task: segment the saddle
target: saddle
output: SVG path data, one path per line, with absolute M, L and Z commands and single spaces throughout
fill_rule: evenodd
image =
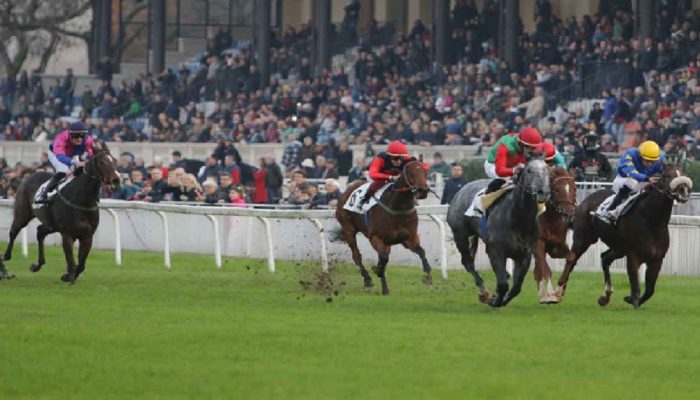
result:
M 488 188 L 483 189 L 477 193 L 472 203 L 465 213 L 465 216 L 472 217 L 481 217 L 486 216 L 488 210 L 492 206 L 505 194 L 516 187 L 512 184 L 506 184 L 492 193 L 486 193 Z
M 32 208 L 36 210 L 49 205 L 54 201 L 60 191 L 73 180 L 74 176 L 72 175 L 66 175 L 59 183 L 54 190 L 47 194 L 47 200 L 48 200 L 45 204 L 37 203 L 37 201 L 46 190 L 48 185 L 50 181 L 44 182 L 37 190 L 33 198 L 32 204 Z
M 608 209 L 610 205 L 613 201 L 616 195 L 612 194 L 601 203 L 594 213 L 605 218 L 609 220 L 611 216 L 614 221 L 618 221 L 621 217 L 629 212 L 632 207 L 639 199 L 644 192 L 640 191 L 632 194 L 613 210 Z
M 370 182 L 368 182 L 355 189 L 348 199 L 343 208 L 348 211 L 360 214 L 365 214 L 379 202 L 379 200 L 383 194 L 393 183 L 389 182 L 380 188 L 364 205 L 359 205 L 360 201 L 364 196 L 369 187 Z

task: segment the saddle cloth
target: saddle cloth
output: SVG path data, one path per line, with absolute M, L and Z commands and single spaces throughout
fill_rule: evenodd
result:
M 75 178 L 71 175 L 69 175 L 60 182 L 57 186 L 52 192 L 48 193 L 48 203 L 44 204 L 39 204 L 36 202 L 41 195 L 46 189 L 49 183 L 49 181 L 44 182 L 38 189 L 35 194 L 32 203 L 32 208 L 36 210 L 45 206 L 51 203 L 55 198 L 60 190 L 61 190 L 66 186 Z
M 348 199 L 348 201 L 344 204 L 343 208 L 348 211 L 360 214 L 364 214 L 377 204 L 382 195 L 392 183 L 388 183 L 383 186 L 360 208 L 360 201 L 364 196 L 371 183 L 368 182 L 355 189 Z
M 491 193 L 485 194 L 487 188 L 484 188 L 477 193 L 472 203 L 465 213 L 465 216 L 470 217 L 480 217 L 484 216 L 489 207 L 493 205 L 498 199 L 506 193 L 512 190 L 514 186 L 510 184 L 506 184 L 501 188 Z
M 602 202 L 596 210 L 595 213 L 599 215 L 606 216 L 611 216 L 617 221 L 619 221 L 619 218 L 628 212 L 638 199 L 640 195 L 640 192 L 636 192 L 631 195 L 617 207 L 613 210 L 608 210 L 609 205 L 610 205 L 615 197 L 615 194 L 611 195 Z

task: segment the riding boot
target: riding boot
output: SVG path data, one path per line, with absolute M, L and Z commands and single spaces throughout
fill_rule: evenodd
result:
M 372 197 L 374 194 L 374 192 L 370 189 L 372 188 L 368 188 L 368 189 L 364 196 L 360 199 L 359 206 L 361 207 L 365 205 Z
M 39 204 L 44 204 L 48 203 L 48 194 L 54 190 L 62 179 L 66 176 L 66 172 L 56 172 L 51 178 L 48 184 L 42 192 L 39 197 L 35 202 Z
M 608 207 L 606 211 L 605 219 L 607 219 L 609 223 L 614 225 L 616 222 L 615 217 L 612 213 L 616 208 L 622 204 L 632 191 L 632 189 L 626 186 L 622 186 L 618 192 L 612 202 Z

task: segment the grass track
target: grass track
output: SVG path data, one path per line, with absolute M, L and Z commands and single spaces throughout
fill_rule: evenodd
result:
M 48 248 L 48 264 L 38 275 L 28 272 L 29 261 L 17 256 L 7 267 L 19 278 L 0 282 L 0 399 L 31 398 L 82 399 L 136 398 L 287 398 L 312 399 L 359 398 L 597 399 L 700 399 L 700 278 L 661 277 L 656 297 L 636 312 L 621 300 L 628 291 L 626 276 L 613 276 L 616 291 L 611 305 L 602 310 L 595 302 L 603 287 L 600 274 L 574 273 L 565 302 L 558 306 L 538 306 L 531 273 L 521 296 L 505 309 L 493 310 L 478 303 L 471 279 L 463 271 L 452 272 L 448 281 L 437 278 L 433 287 L 422 286 L 418 269 L 388 268 L 392 295 L 386 298 L 361 289 L 361 279 L 354 266 L 340 265 L 332 273 L 337 295 L 302 289 L 299 281 L 313 281 L 316 265 L 278 262 L 278 273 L 270 274 L 261 260 L 228 260 L 219 272 L 212 267 L 210 257 L 179 255 L 173 258 L 173 271 L 163 270 L 161 254 L 125 253 L 125 267 L 114 267 L 111 253 L 94 251 L 86 272 L 72 288 L 58 281 L 64 267 L 58 248 Z M 493 273 L 484 274 L 493 288 Z

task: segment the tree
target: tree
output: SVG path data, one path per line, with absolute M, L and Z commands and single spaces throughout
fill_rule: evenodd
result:
M 30 54 L 36 54 L 40 56 L 39 70 L 43 72 L 51 56 L 55 51 L 62 39 L 61 34 L 64 25 L 82 16 L 91 8 L 92 4 L 91 0 L 54 0 L 50 1 L 30 0 L 0 0 L 0 62 L 8 77 L 12 79 L 20 72 L 25 62 Z

